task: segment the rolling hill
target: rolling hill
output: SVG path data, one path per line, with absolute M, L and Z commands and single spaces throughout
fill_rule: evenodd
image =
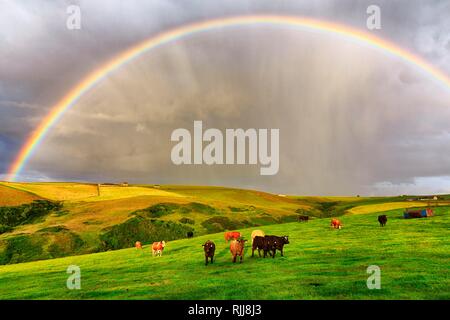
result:
M 150 248 L 146 246 L 141 250 L 133 248 L 41 261 L 0 266 L 0 299 L 450 299 L 449 286 L 450 244 L 449 239 L 450 207 L 438 207 L 434 218 L 402 220 L 402 209 L 386 211 L 389 218 L 387 226 L 383 228 L 378 225 L 376 213 L 341 216 L 345 228 L 338 230 L 329 228 L 329 219 L 315 219 L 305 223 L 296 222 L 258 227 L 268 234 L 288 235 L 291 243 L 285 246 L 285 257 L 267 258 L 251 257 L 250 244 L 247 245 L 243 264 L 232 264 L 228 247 L 223 238 L 223 233 L 208 234 L 188 239 L 169 241 L 162 257 L 152 257 Z M 366 285 L 368 275 L 366 271 L 369 265 L 378 265 L 381 271 L 381 290 L 369 290 Z M 66 283 L 69 276 L 66 271 L 70 265 L 79 266 L 81 271 L 81 290 L 67 290 Z M 216 256 L 214 264 L 205 266 L 202 245 L 208 238 L 216 242 Z M 253 228 L 243 228 L 242 233 L 248 239 Z
M 0 186 L 0 257 L 0 264 L 10 264 L 100 252 L 132 247 L 136 240 L 148 243 L 165 239 L 170 241 L 185 238 L 188 231 L 192 231 L 198 236 L 229 230 L 294 222 L 299 214 L 308 215 L 313 219 L 329 218 L 335 216 L 360 215 L 412 207 L 450 205 L 445 196 L 438 201 L 410 201 L 409 196 L 395 197 L 313 197 L 283 196 L 252 190 L 246 190 L 220 187 L 139 185 L 68 183 L 64 182 L 44 183 L 22 183 L 2 182 Z

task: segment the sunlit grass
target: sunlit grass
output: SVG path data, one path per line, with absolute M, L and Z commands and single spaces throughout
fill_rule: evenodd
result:
M 427 202 L 421 202 L 413 201 L 411 202 L 392 202 L 384 203 L 369 205 L 357 206 L 350 209 L 348 211 L 349 214 L 365 214 L 375 212 L 381 212 L 386 211 L 403 208 L 423 207 L 427 206 Z

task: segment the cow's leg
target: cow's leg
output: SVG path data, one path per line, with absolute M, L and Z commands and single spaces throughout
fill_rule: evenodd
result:
M 276 250 L 277 249 L 273 249 L 272 258 L 275 258 Z
M 236 261 L 236 255 L 233 255 L 233 263 L 237 262 Z
M 281 251 L 281 256 L 283 256 L 283 248 L 281 248 L 280 253 Z
M 240 257 L 240 263 L 244 262 L 243 261 L 243 254 L 241 254 Z
M 254 252 L 255 250 L 252 246 L 252 257 L 254 257 Z
M 208 263 L 208 257 L 209 256 L 205 255 L 205 264 L 207 267 Z
M 260 258 L 261 256 L 261 249 L 258 249 L 258 252 Z

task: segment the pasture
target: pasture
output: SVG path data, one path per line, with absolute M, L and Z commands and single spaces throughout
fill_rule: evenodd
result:
M 222 232 L 186 239 L 169 241 L 162 257 L 152 257 L 149 245 L 145 245 L 143 250 L 132 248 L 42 261 L 0 266 L 0 299 L 450 299 L 450 244 L 449 239 L 450 207 L 438 207 L 434 217 L 419 219 L 401 219 L 402 209 L 384 212 L 389 219 L 386 227 L 381 228 L 377 221 L 377 213 L 354 215 L 345 215 L 340 218 L 344 226 L 342 230 L 331 230 L 328 218 L 314 219 L 306 223 L 297 222 L 257 227 L 268 234 L 289 235 L 290 243 L 285 246 L 285 257 L 267 258 L 251 258 L 250 240 L 247 245 L 243 264 L 232 264 L 229 245 L 225 243 Z M 81 290 L 70 290 L 65 286 L 68 275 L 65 271 L 70 264 L 81 267 Z M 381 269 L 381 290 L 369 290 L 366 285 L 367 275 L 366 270 L 369 265 L 378 265 Z M 208 238 L 216 243 L 215 264 L 205 266 L 202 245 Z M 240 230 L 248 240 L 254 227 Z
M 16 206 L 32 202 L 32 201 L 40 199 L 40 197 L 32 193 L 24 191 L 20 191 L 10 187 L 8 185 L 4 185 L 0 184 L 0 207 L 5 206 Z

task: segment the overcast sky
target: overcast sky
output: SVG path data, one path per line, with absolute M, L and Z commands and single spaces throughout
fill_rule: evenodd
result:
M 120 68 L 83 96 L 50 132 L 24 168 L 18 180 L 127 181 L 131 183 L 160 183 L 221 185 L 260 189 L 278 193 L 340 195 L 363 194 L 450 193 L 450 90 L 411 64 L 385 53 L 344 38 L 297 28 L 254 25 L 216 30 L 187 37 L 148 52 Z M 421 56 L 441 71 L 450 74 L 450 1 L 298 1 L 261 0 L 207 1 L 203 0 L 99 1 L 0 1 L 0 180 L 28 136 L 55 103 L 86 74 L 127 48 L 159 32 L 191 22 L 226 16 L 262 13 L 305 16 L 349 25 L 387 39 Z M 280 128 L 280 170 L 276 176 L 259 176 L 259 165 L 213 166 L 175 166 L 170 159 L 171 133 L 176 128 L 192 129 L 194 120 L 202 120 L 205 128 Z M 381 30 L 368 31 L 366 27 L 366 9 L 371 3 L 381 7 Z M 67 5 L 78 4 L 81 10 L 81 30 L 70 30 L 66 28 Z

